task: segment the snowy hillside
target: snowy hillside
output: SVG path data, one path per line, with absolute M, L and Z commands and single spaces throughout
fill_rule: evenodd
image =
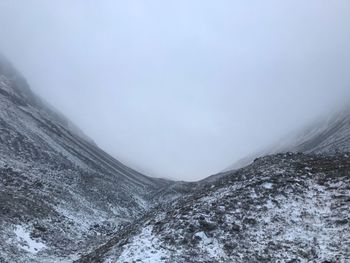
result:
M 0 57 L 0 263 L 78 262 L 83 263 L 167 262 L 171 263 L 220 262 L 284 262 L 343 263 L 350 262 L 350 143 L 350 110 L 343 111 L 326 120 L 311 126 L 300 134 L 269 150 L 245 158 L 238 166 L 250 165 L 234 171 L 227 171 L 198 182 L 175 182 L 147 177 L 122 164 L 97 147 L 95 143 L 63 116 L 36 96 L 25 81 L 8 62 Z M 284 151 L 303 152 L 299 153 L 283 153 L 256 158 L 262 155 Z
M 294 144 L 290 146 L 291 150 L 309 153 L 318 153 L 333 154 L 339 152 L 350 152 L 350 107 L 348 107 L 338 112 L 329 118 L 321 122 L 315 124 L 311 126 L 299 136 Z
M 294 154 L 290 153 L 264 157 L 255 161 L 252 165 L 223 177 L 214 183 L 203 187 L 202 189 L 175 202 L 171 205 L 156 209 L 147 216 L 118 233 L 106 244 L 77 262 L 83 263 L 92 262 L 131 262 L 176 262 L 180 263 L 201 262 L 336 262 L 344 263 L 350 262 L 350 159 L 348 155 L 329 156 Z
M 119 162 L 98 148 L 94 143 L 69 121 L 43 102 L 32 92 L 24 79 L 5 59 L 1 57 L 0 62 L 0 241 L 0 262 L 60 262 L 76 257 L 80 253 L 101 243 L 121 225 L 130 222 L 144 213 L 153 205 L 153 197 L 162 189 L 173 184 L 169 181 L 146 177 Z
M 290 151 L 292 152 L 315 153 L 333 154 L 339 152 L 350 152 L 350 105 L 347 105 L 342 109 L 332 114 L 309 125 L 300 131 L 301 132 L 291 134 L 282 139 L 277 143 L 268 148 L 245 157 L 226 168 L 224 171 L 228 171 L 241 168 L 251 163 L 255 158 L 271 154 Z

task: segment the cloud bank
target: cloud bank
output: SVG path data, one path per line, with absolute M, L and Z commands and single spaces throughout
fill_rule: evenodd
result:
M 300 1 L 232 1 L 186 0 L 168 1 L 152 0 L 108 1 L 66 0 L 56 1 L 34 0 L 2 0 L 0 4 L 0 49 L 24 74 L 34 90 L 66 115 L 78 125 L 104 149 L 120 160 L 150 175 L 187 180 L 196 180 L 217 172 L 244 156 L 275 141 L 284 135 L 336 107 L 350 96 L 350 1 L 330 1 L 320 0 Z

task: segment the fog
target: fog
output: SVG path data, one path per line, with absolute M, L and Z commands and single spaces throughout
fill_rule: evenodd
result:
M 335 108 L 350 97 L 350 1 L 302 0 L 269 1 L 195 0 L 147 0 L 110 1 L 66 0 L 55 1 L 39 0 L 0 0 L 0 49 L 26 77 L 33 90 L 73 121 L 102 148 L 121 161 L 151 176 L 188 180 L 196 180 L 220 171 L 246 155 L 272 144 L 280 138 Z

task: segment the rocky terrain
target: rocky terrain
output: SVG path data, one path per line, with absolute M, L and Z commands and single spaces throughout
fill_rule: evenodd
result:
M 262 152 L 244 158 L 230 170 L 207 178 L 198 183 L 198 187 L 196 191 L 175 201 L 169 205 L 160 206 L 141 219 L 117 233 L 109 242 L 81 258 L 79 262 L 265 262 L 350 262 L 350 153 L 350 108 L 346 107 L 328 118 L 312 124 L 301 132 Z M 289 151 L 287 154 L 277 154 Z
M 159 207 L 143 218 L 119 232 L 107 243 L 78 261 L 82 263 L 91 262 L 248 262 L 350 262 L 350 156 L 345 154 L 331 156 L 321 155 L 309 155 L 288 153 L 269 156 L 258 159 L 248 167 L 230 173 L 213 183 L 205 185 L 199 190 L 174 202 L 170 205 Z
M 159 198 L 159 193 L 164 193 L 169 199 L 176 198 L 179 194 L 173 182 L 145 176 L 129 168 L 99 149 L 93 141 L 86 136 L 67 119 L 36 96 L 30 89 L 26 81 L 4 58 L 0 58 L 0 244 L 0 262 L 70 262 L 85 250 L 96 246 L 107 239 L 109 234 L 114 233 L 118 227 L 132 221 L 150 209 Z
M 282 147 L 277 147 L 266 154 L 272 154 L 253 160 L 258 154 L 245 159 L 251 165 L 232 171 L 227 171 L 196 183 L 174 182 L 145 176 L 117 161 L 102 150 L 70 121 L 44 102 L 33 93 L 24 79 L 4 58 L 0 58 L 0 263 L 78 262 L 82 263 L 95 262 L 147 262 L 151 263 L 162 262 L 190 263 L 205 262 L 306 262 L 322 263 L 350 262 L 350 153 L 350 110 L 341 111 L 327 120 L 311 126 Z

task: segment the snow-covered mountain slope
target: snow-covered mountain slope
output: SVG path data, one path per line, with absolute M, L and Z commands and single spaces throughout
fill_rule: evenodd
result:
M 344 154 L 331 156 L 327 155 L 309 155 L 288 153 L 262 157 L 249 166 L 234 172 L 229 173 L 213 183 L 204 186 L 199 190 L 176 201 L 170 205 L 157 208 L 142 219 L 120 231 L 107 243 L 79 260 L 80 263 L 97 262 L 153 262 L 175 262 L 179 263 L 204 262 L 310 262 L 318 263 L 335 262 L 345 263 L 350 261 L 350 157 Z
M 226 168 L 224 171 L 228 171 L 241 168 L 252 162 L 255 158 L 271 154 L 290 151 L 292 152 L 315 153 L 333 154 L 339 152 L 350 152 L 350 103 L 340 110 L 307 126 L 299 132 L 289 135 L 282 139 L 274 145 L 245 157 Z
M 323 121 L 314 124 L 300 134 L 295 141 L 294 145 L 292 144 L 288 146 L 291 150 L 296 151 L 310 153 L 320 153 L 331 154 L 339 152 L 350 152 L 350 107 L 347 107 L 329 118 Z
M 272 153 L 289 150 L 302 153 L 291 153 L 271 155 L 256 159 L 251 165 L 236 171 L 229 171 L 196 183 L 175 182 L 147 177 L 122 164 L 104 152 L 68 120 L 33 94 L 25 80 L 13 68 L 8 62 L 0 57 L 0 263 L 55 262 L 177 262 L 321 262 L 350 262 L 350 155 L 346 153 L 350 147 L 350 111 L 344 111 L 326 121 L 313 126 L 300 134 L 264 153 Z M 249 156 L 244 162 L 251 161 L 261 154 Z
M 147 177 L 122 164 L 101 150 L 86 136 L 70 122 L 52 108 L 48 106 L 33 93 L 24 79 L 4 58 L 0 58 L 0 248 L 0 262 L 64 262 L 89 248 L 97 245 L 108 237 L 105 237 L 121 225 L 129 222 L 140 216 L 154 204 L 154 197 L 162 189 L 172 186 L 173 182 Z M 177 195 L 176 191 L 171 194 Z

